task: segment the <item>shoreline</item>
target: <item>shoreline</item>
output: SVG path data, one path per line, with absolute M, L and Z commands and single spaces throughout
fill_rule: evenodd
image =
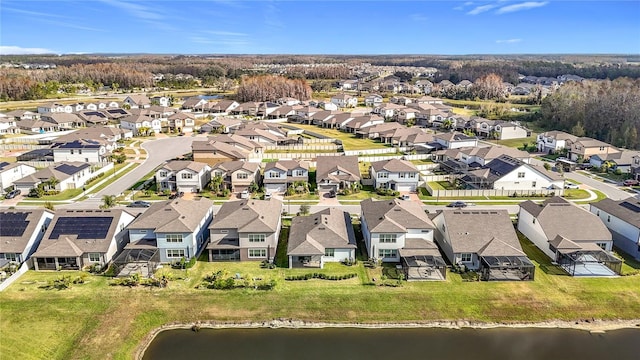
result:
M 188 323 L 170 323 L 154 329 L 142 339 L 134 354 L 134 359 L 141 360 L 146 350 L 160 332 L 171 330 L 188 329 L 195 331 L 202 329 L 250 329 L 269 328 L 276 329 L 280 328 L 297 329 L 342 328 L 367 329 L 422 328 L 457 329 L 491 329 L 500 328 L 517 329 L 532 328 L 543 329 L 547 328 L 579 330 L 594 333 L 602 333 L 609 331 L 632 328 L 640 329 L 640 319 L 624 320 L 609 320 L 587 319 L 572 321 L 554 320 L 528 323 L 524 322 L 480 322 L 460 320 L 456 321 L 439 321 L 396 323 L 341 323 L 313 322 L 289 319 L 278 319 L 267 321 L 243 322 L 232 322 L 200 321 Z

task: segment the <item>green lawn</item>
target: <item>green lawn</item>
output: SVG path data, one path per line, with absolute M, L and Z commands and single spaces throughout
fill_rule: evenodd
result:
M 395 196 L 385 196 L 377 194 L 373 186 L 363 186 L 361 190 L 357 193 L 352 193 L 348 195 L 338 195 L 337 197 L 339 201 L 346 200 L 364 200 L 370 198 L 380 200 L 393 199 Z
M 537 135 L 536 133 L 532 133 L 530 137 L 524 138 L 515 139 L 503 140 L 492 140 L 489 142 L 496 143 L 497 141 L 497 144 L 509 147 L 518 148 L 522 148 L 524 143 L 530 144 L 531 143 L 536 143 L 537 139 Z
M 214 263 L 198 262 L 194 268 L 185 271 L 164 269 L 173 278 L 166 289 L 111 287 L 106 277 L 89 275 L 84 284 L 73 285 L 69 290 L 44 290 L 41 286 L 63 274 L 77 277 L 79 272 L 29 272 L 0 294 L 0 352 L 3 358 L 38 359 L 129 359 L 144 336 L 157 327 L 171 322 L 214 321 L 260 321 L 281 318 L 333 322 L 414 322 L 457 319 L 470 321 L 529 322 L 558 319 L 569 321 L 581 319 L 635 319 L 640 312 L 640 275 L 612 279 L 574 278 L 567 276 L 526 239 L 521 238 L 523 249 L 536 265 L 535 282 L 465 282 L 459 274 L 448 273 L 446 282 L 405 282 L 398 288 L 363 286 L 386 269 L 365 270 L 361 263 L 352 267 L 330 263 L 322 272 L 329 274 L 358 273 L 358 278 L 340 281 L 312 280 L 291 282 L 282 280 L 288 274 L 303 274 L 314 270 L 261 269 L 258 263 Z M 219 270 L 242 276 L 277 280 L 276 288 L 271 291 L 241 290 L 220 291 L 194 289 L 204 275 Z
M 313 125 L 299 124 L 288 124 L 295 127 L 313 132 L 318 134 L 337 139 L 342 141 L 344 150 L 359 150 L 372 149 L 387 148 L 387 145 L 370 139 L 365 139 L 357 138 L 352 134 L 339 131 L 340 130 L 322 128 Z

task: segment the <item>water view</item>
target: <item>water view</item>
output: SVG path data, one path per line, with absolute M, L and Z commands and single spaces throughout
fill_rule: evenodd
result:
M 146 350 L 143 360 L 157 360 L 183 358 L 202 359 L 207 358 L 280 360 L 285 359 L 326 360 L 329 355 L 332 360 L 343 359 L 459 359 L 471 357 L 477 360 L 516 359 L 520 360 L 559 359 L 599 360 L 606 359 L 637 359 L 640 330 L 628 329 L 595 334 L 578 330 L 550 329 L 469 329 L 459 330 L 437 329 L 331 329 L 203 329 L 198 332 L 187 330 L 171 330 L 160 333 Z

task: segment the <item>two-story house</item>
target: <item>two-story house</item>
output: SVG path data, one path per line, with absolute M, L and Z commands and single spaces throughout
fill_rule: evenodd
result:
M 79 139 L 71 141 L 53 144 L 52 149 L 54 158 L 54 162 L 73 161 L 92 163 L 99 163 L 108 162 L 110 153 L 107 149 L 107 141 L 103 140 L 83 139 Z
M 369 94 L 369 95 L 365 97 L 365 106 L 370 107 L 376 107 L 382 104 L 383 102 L 383 98 L 381 95 L 377 94 Z
M 211 177 L 221 177 L 223 180 L 224 186 L 232 192 L 240 192 L 248 189 L 252 182 L 253 183 L 260 184 L 260 168 L 258 163 L 241 161 L 225 161 L 227 162 L 216 163 L 211 169 Z
M 305 161 L 295 159 L 297 160 L 281 160 L 267 163 L 264 170 L 263 182 L 264 184 L 265 192 L 272 193 L 280 193 L 286 191 L 289 186 L 296 182 L 309 182 L 309 163 Z
M 151 106 L 151 101 L 146 95 L 140 94 L 138 95 L 130 95 L 126 97 L 123 103 L 127 105 L 132 109 L 143 108 L 147 108 Z
M 120 124 L 121 128 L 131 130 L 136 136 L 141 135 L 146 135 L 150 133 L 157 133 L 161 132 L 162 128 L 162 121 L 158 118 L 153 118 L 147 115 L 139 114 L 141 115 L 131 115 L 120 119 Z
M 35 167 L 21 163 L 15 162 L 16 163 L 0 162 L 0 193 L 4 192 L 5 189 L 9 189 L 13 186 L 15 181 L 23 178 L 29 175 L 34 174 L 37 170 Z
M 10 117 L 0 117 L 0 134 L 17 134 L 21 132 L 20 128 L 18 127 L 15 119 Z
M 63 191 L 69 189 L 76 189 L 81 188 L 92 177 L 91 165 L 83 162 L 61 162 L 37 171 L 22 178 L 14 181 L 15 188 L 20 190 L 25 194 L 42 183 L 46 183 L 52 178 L 58 181 L 51 190 Z M 51 185 L 47 185 L 47 189 Z
M 604 199 L 598 202 L 590 204 L 590 212 L 596 215 L 611 232 L 615 247 L 628 254 L 638 260 L 640 260 L 640 202 L 634 199 L 628 199 L 620 200 Z
M 348 188 L 354 184 L 359 183 L 361 178 L 357 156 L 318 156 L 317 159 L 316 179 L 318 191 L 337 191 L 341 189 Z
M 445 265 L 434 241 L 434 225 L 419 203 L 410 201 L 405 201 L 397 199 L 378 201 L 367 199 L 361 202 L 361 215 L 362 231 L 368 255 L 371 258 L 380 259 L 384 262 L 401 262 L 407 272 L 413 268 L 417 259 L 425 263 L 430 263 L 433 267 L 434 272 L 429 274 L 427 278 L 433 276 L 433 279 L 444 279 L 445 273 Z M 411 271 L 413 277 L 417 276 Z
M 331 98 L 331 102 L 333 103 L 339 108 L 356 107 L 358 103 L 358 98 L 347 94 L 342 93 L 344 94 L 339 94 L 334 96 Z
M 167 127 L 170 131 L 187 132 L 192 132 L 195 125 L 195 121 L 196 119 L 194 115 L 190 113 L 186 112 L 177 112 L 167 117 Z
M 507 155 L 502 155 L 480 168 L 469 171 L 460 179 L 471 188 L 480 189 L 510 190 L 517 191 L 528 191 L 540 189 L 556 189 L 560 195 L 564 188 L 564 179 L 560 174 L 544 169 L 543 167 L 531 165 Z
M 46 230 L 54 216 L 53 213 L 45 209 L 40 209 L 36 210 L 0 210 L 0 268 L 4 267 L 2 262 L 12 262 L 20 264 L 28 260 L 32 253 L 36 250 L 40 243 Z
M 386 160 L 372 162 L 369 170 L 371 177 L 374 181 L 374 188 L 380 188 L 389 189 L 402 192 L 416 191 L 419 179 L 419 171 L 414 164 L 406 160 L 394 159 Z
M 155 178 L 158 190 L 160 191 L 167 190 L 181 192 L 200 192 L 207 186 L 210 180 L 210 166 L 205 163 L 190 161 L 175 160 L 167 163 L 162 166 L 156 171 Z
M 574 142 L 571 143 L 569 150 L 569 157 L 571 161 L 589 160 L 592 155 L 601 155 L 605 157 L 609 156 L 611 154 L 620 152 L 619 149 L 607 143 L 592 138 L 582 137 L 584 138 L 579 138 Z
M 474 136 L 468 136 L 464 134 L 456 132 L 451 132 L 449 133 L 444 133 L 436 134 L 434 137 L 436 141 L 442 148 L 449 149 L 454 149 L 464 147 L 478 147 L 478 139 Z
M 172 200 L 153 203 L 145 212 L 136 217 L 134 221 L 127 226 L 131 245 L 126 247 L 134 247 L 140 243 L 150 244 L 158 249 L 160 256 L 160 262 L 164 263 L 178 261 L 183 258 L 187 260 L 199 255 L 209 237 L 209 226 L 213 218 L 213 203 L 210 199 L 188 200 L 180 198 Z
M 559 131 L 551 131 L 547 132 L 538 134 L 537 139 L 536 145 L 539 152 L 550 153 L 554 153 L 561 150 L 565 149 L 569 149 L 573 142 L 577 141 L 578 137 L 574 135 L 565 132 Z
M 279 237 L 281 224 L 282 202 L 272 198 L 268 200 L 257 200 L 253 199 L 225 202 L 215 216 L 209 228 L 210 232 L 210 241 L 206 248 L 209 254 L 209 261 L 230 260 L 234 261 L 261 260 L 273 261 L 275 255 Z

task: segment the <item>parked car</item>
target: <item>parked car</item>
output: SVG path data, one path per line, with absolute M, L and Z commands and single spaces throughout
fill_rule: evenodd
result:
M 240 198 L 243 199 L 248 199 L 250 194 L 248 190 L 243 190 L 240 194 Z
M 11 191 L 5 195 L 5 199 L 10 199 L 14 198 L 19 195 L 21 194 L 21 190 L 17 189 Z
M 447 207 L 456 208 L 463 208 L 468 206 L 468 204 L 462 201 L 456 201 L 447 205 Z
M 151 206 L 151 204 L 149 202 L 140 200 L 139 201 L 135 201 L 127 205 L 127 207 L 136 208 L 146 208 Z
M 335 198 L 337 194 L 335 190 L 331 190 L 328 194 L 330 198 Z
M 579 185 L 569 182 L 566 182 L 564 186 L 565 189 L 579 189 Z
M 184 192 L 175 192 L 177 193 L 172 193 L 169 197 L 169 199 L 175 199 L 183 196 L 184 194 Z
M 272 194 L 270 192 L 266 192 L 263 197 L 264 200 L 268 200 L 272 198 Z
M 402 200 L 409 200 L 411 199 L 410 195 L 406 194 L 405 195 L 401 195 L 399 198 Z
M 625 186 L 638 186 L 640 182 L 637 180 L 632 179 L 628 179 L 623 182 L 624 187 Z

